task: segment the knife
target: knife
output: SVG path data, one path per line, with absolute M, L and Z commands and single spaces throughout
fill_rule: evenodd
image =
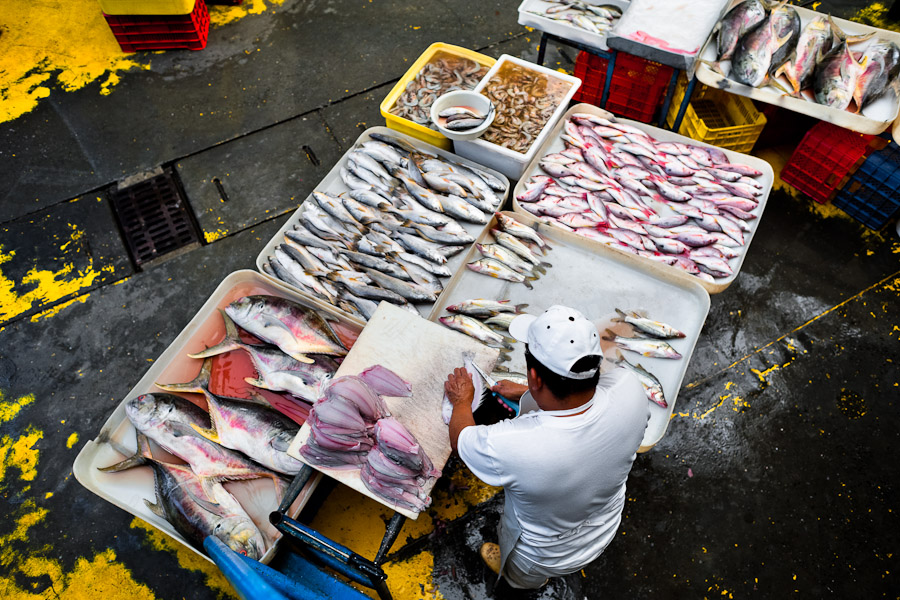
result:
M 509 399 L 489 389 L 491 395 L 495 398 L 502 404 L 503 404 L 515 414 L 518 415 L 519 411 L 519 403 Z M 491 377 L 481 368 L 472 361 L 472 365 L 488 386 L 488 388 L 492 388 L 498 383 Z

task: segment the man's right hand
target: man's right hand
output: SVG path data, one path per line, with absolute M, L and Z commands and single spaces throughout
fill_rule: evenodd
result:
M 522 396 L 529 390 L 528 386 L 516 383 L 509 380 L 504 379 L 497 382 L 497 384 L 491 388 L 492 391 L 510 400 L 519 401 Z

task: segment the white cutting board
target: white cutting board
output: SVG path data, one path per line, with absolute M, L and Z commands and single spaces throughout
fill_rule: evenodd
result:
M 416 438 L 436 468 L 443 469 L 451 452 L 447 425 L 442 422 L 441 409 L 445 381 L 454 368 L 463 366 L 463 352 L 472 352 L 474 363 L 488 372 L 492 371 L 499 355 L 499 350 L 484 345 L 470 337 L 419 317 L 404 309 L 382 301 L 337 371 L 336 376 L 355 375 L 376 364 L 389 368 L 411 384 L 412 396 L 407 398 L 385 397 L 389 410 Z M 418 513 L 395 506 L 370 492 L 363 483 L 357 469 L 343 470 L 309 465 L 340 482 L 412 519 L 417 519 Z M 309 425 L 304 425 L 290 446 L 288 454 L 306 463 L 298 451 L 309 437 Z M 429 480 L 424 491 L 429 494 L 436 480 Z

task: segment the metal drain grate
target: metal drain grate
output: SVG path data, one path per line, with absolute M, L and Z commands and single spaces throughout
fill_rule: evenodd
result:
M 110 193 L 111 203 L 125 238 L 128 249 L 137 265 L 141 265 L 161 256 L 192 244 L 199 244 L 199 236 L 188 205 L 170 171 L 159 171 L 151 177 L 119 187 Z

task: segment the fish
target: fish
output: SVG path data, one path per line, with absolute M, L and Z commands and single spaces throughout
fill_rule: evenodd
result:
M 368 276 L 381 287 L 400 295 L 407 300 L 413 302 L 434 302 L 438 299 L 436 294 L 417 284 L 405 281 L 373 269 L 366 269 L 365 271 Z
M 279 347 L 282 351 L 301 362 L 312 363 L 313 359 L 306 356 L 307 353 L 323 354 L 335 356 L 345 356 L 347 351 L 324 318 L 317 312 L 290 300 L 274 296 L 257 295 L 244 297 L 234 301 L 225 308 L 225 312 L 238 326 L 259 339 Z
M 507 348 L 511 348 L 510 344 L 514 342 L 511 338 L 507 338 L 499 334 L 488 327 L 478 320 L 468 316 L 460 314 L 454 314 L 456 315 L 439 317 L 439 321 L 446 326 L 476 339 L 487 345 L 491 345 L 495 344 Z
M 497 229 L 491 229 L 491 233 L 494 237 L 497 243 L 511 250 L 519 256 L 535 266 L 540 265 L 542 261 L 523 243 L 518 238 Z
M 770 17 L 773 21 L 773 25 L 776 37 L 787 38 L 773 53 L 770 69 L 770 74 L 778 70 L 789 58 L 796 48 L 801 30 L 801 20 L 795 8 L 789 5 L 780 4 L 771 11 Z
M 526 276 L 516 272 L 504 263 L 492 258 L 483 258 L 466 264 L 466 267 L 473 271 L 499 279 L 523 284 L 530 289 L 534 287 L 529 283 L 537 278 L 532 276 Z
M 263 535 L 237 500 L 219 483 L 204 487 L 203 482 L 188 466 L 165 463 L 152 457 L 148 437 L 138 433 L 138 451 L 130 458 L 105 468 L 99 468 L 101 472 L 114 473 L 141 466 L 150 466 L 154 473 L 154 502 L 144 499 L 144 505 L 152 512 L 169 523 L 197 549 L 202 549 L 205 538 L 213 535 L 235 552 L 254 560 L 261 559 L 267 550 Z M 207 493 L 213 494 L 207 499 Z
M 677 338 L 684 338 L 686 334 L 665 323 L 652 320 L 633 311 L 626 312 L 616 308 L 617 317 L 612 321 L 623 322 L 630 324 L 640 331 L 656 338 L 662 339 Z
M 636 374 L 648 399 L 663 408 L 668 408 L 668 404 L 664 392 L 663 388 L 658 378 L 644 368 L 639 364 L 633 364 L 627 361 L 621 353 L 617 349 L 616 356 L 613 362 L 631 371 Z
M 534 276 L 534 270 L 538 269 L 539 265 L 533 265 L 524 261 L 523 259 L 509 249 L 498 244 L 476 244 L 476 248 L 484 257 L 494 259 L 499 261 L 518 273 L 525 275 Z M 544 269 L 540 266 L 541 270 Z
M 786 77 L 792 87 L 794 95 L 798 95 L 803 90 L 811 87 L 817 62 L 832 46 L 835 26 L 830 17 L 818 16 L 810 21 L 803 29 L 798 38 L 793 52 L 786 62 L 776 69 L 773 75 L 776 77 L 782 74 Z
M 359 298 L 375 301 L 387 301 L 397 305 L 403 305 L 407 303 L 406 299 L 402 296 L 393 291 L 359 282 L 342 282 L 336 282 L 339 289 L 343 288 L 348 293 Z M 331 280 L 337 280 L 338 276 L 334 273 L 330 273 L 327 277 Z
M 852 53 L 847 42 L 843 41 L 822 58 L 816 70 L 813 88 L 816 102 L 840 110 L 846 110 L 854 98 L 859 80 L 867 68 L 869 57 L 863 55 L 862 62 L 857 62 Z
M 787 33 L 779 37 L 776 32 L 775 21 L 770 14 L 759 26 L 740 39 L 733 56 L 730 77 L 740 83 L 753 87 L 759 87 L 769 80 L 769 71 L 772 65 L 772 55 L 791 38 L 791 33 Z
M 494 326 L 507 331 L 512 320 L 519 315 L 516 313 L 499 313 L 484 320 L 485 325 Z
M 414 436 L 404 425 L 394 417 L 389 416 L 379 419 L 374 426 L 374 434 L 380 451 L 387 457 L 402 466 L 420 473 L 425 478 L 440 478 L 441 472 L 433 466 L 432 462 Z
M 540 248 L 546 252 L 547 244 L 543 237 L 532 228 L 527 226 L 504 214 L 497 212 L 495 214 L 499 227 L 505 232 L 521 239 L 534 242 Z
M 868 62 L 865 70 L 859 77 L 854 94 L 854 98 L 857 106 L 860 110 L 883 95 L 891 83 L 894 85 L 895 96 L 899 95 L 897 89 L 897 76 L 900 71 L 900 49 L 894 42 L 887 40 L 877 40 L 868 46 L 865 52 Z
M 668 359 L 679 359 L 683 356 L 675 350 L 669 343 L 662 340 L 645 337 L 636 337 L 630 338 L 618 335 L 607 328 L 606 333 L 601 339 L 612 342 L 621 349 L 637 353 L 647 357 L 663 358 Z
M 745 0 L 739 4 L 735 6 L 721 19 L 717 36 L 717 62 L 721 63 L 731 59 L 737 46 L 739 40 L 763 21 L 767 15 L 766 9 L 760 0 Z
M 447 311 L 474 317 L 482 318 L 496 315 L 502 313 L 511 313 L 515 316 L 521 313 L 529 304 L 518 304 L 514 305 L 510 304 L 510 300 L 495 300 L 480 298 L 475 299 L 465 300 L 446 307 Z
M 382 396 L 409 397 L 412 395 L 412 385 L 395 372 L 382 365 L 375 364 L 359 373 L 358 378 L 364 382 L 377 394 Z

